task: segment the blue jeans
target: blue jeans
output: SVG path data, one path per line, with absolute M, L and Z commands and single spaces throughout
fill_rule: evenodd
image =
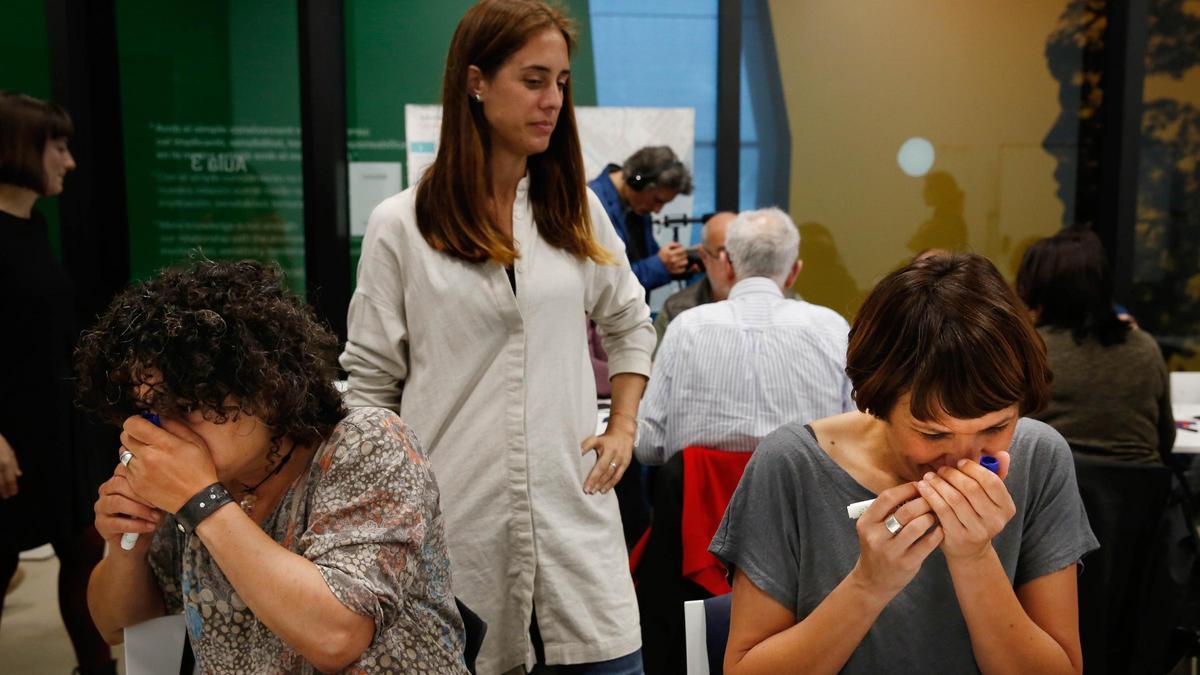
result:
M 580 664 L 547 666 L 539 664 L 533 668 L 532 675 L 644 675 L 642 656 L 640 649 L 619 658 L 605 661 Z

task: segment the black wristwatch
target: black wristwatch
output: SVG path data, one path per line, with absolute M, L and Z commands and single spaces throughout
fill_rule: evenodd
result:
M 204 488 L 193 496 L 174 514 L 179 531 L 185 533 L 191 533 L 205 519 L 221 507 L 234 501 L 226 489 L 219 481 Z

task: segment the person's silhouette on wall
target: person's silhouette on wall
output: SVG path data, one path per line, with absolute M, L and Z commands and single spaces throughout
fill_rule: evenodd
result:
M 919 225 L 916 232 L 906 245 L 909 250 L 916 253 L 930 249 L 942 249 L 950 251 L 967 251 L 968 241 L 967 227 L 963 216 L 965 196 L 952 175 L 945 171 L 936 171 L 926 175 L 923 196 L 925 204 L 934 209 L 930 218 Z

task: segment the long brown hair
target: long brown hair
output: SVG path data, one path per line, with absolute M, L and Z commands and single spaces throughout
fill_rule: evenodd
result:
M 576 44 L 573 23 L 564 13 L 537 0 L 482 0 L 467 11 L 454 33 L 446 62 L 442 95 L 443 114 L 437 156 L 417 185 L 416 212 L 418 229 L 432 248 L 471 262 L 494 260 L 508 266 L 519 256 L 512 239 L 495 226 L 495 215 L 490 205 L 491 178 L 487 160 L 490 150 L 489 127 L 481 105 L 469 98 L 467 91 L 468 66 L 475 65 L 488 79 L 533 36 L 550 28 L 561 31 L 571 52 Z M 613 263 L 613 256 L 594 239 L 587 200 L 586 183 L 572 100 L 570 80 L 564 90 L 562 106 L 547 151 L 528 158 L 529 195 L 538 232 L 552 246 L 599 263 Z

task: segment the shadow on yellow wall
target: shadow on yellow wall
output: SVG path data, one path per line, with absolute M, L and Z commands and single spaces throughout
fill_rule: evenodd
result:
M 952 251 L 968 251 L 968 232 L 964 214 L 965 194 L 953 176 L 948 171 L 935 171 L 925 176 L 923 195 L 924 203 L 934 210 L 930 217 L 919 225 L 916 232 L 908 241 L 906 246 L 914 255 L 930 249 L 938 249 Z
M 854 279 L 845 266 L 831 232 L 823 225 L 813 222 L 806 222 L 798 226 L 801 238 L 800 256 L 803 261 L 803 267 L 793 287 L 798 296 L 806 301 L 831 308 L 850 320 L 865 298 L 865 292 L 859 289 Z

